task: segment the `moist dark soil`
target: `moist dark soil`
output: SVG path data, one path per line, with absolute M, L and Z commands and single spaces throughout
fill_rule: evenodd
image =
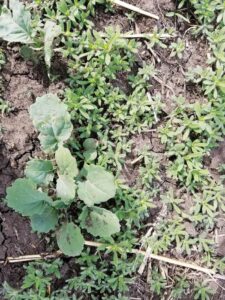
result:
M 49 92 L 60 93 L 65 87 L 62 79 L 66 77 L 65 69 L 57 62 L 55 66 L 55 72 L 63 72 L 60 82 L 50 84 L 45 68 L 42 63 L 35 65 L 31 62 L 24 62 L 19 53 L 19 47 L 6 48 L 7 62 L 2 72 L 4 91 L 3 99 L 9 102 L 11 109 L 10 113 L 0 116 L 0 125 L 2 129 L 0 136 L 0 199 L 4 198 L 7 187 L 17 178 L 23 176 L 25 164 L 29 158 L 41 154 L 36 133 L 29 117 L 28 109 L 37 96 L 41 96 Z M 186 49 L 182 59 L 170 58 L 170 50 L 166 49 L 156 48 L 154 56 L 143 40 L 137 58 L 139 64 L 148 63 L 153 63 L 158 70 L 157 79 L 152 81 L 148 91 L 154 95 L 160 93 L 165 104 L 164 112 L 166 117 L 174 108 L 173 96 L 182 94 L 189 102 L 204 101 L 200 89 L 186 83 L 184 74 L 188 69 L 199 65 L 205 67 L 208 50 L 208 44 L 203 40 L 196 40 L 186 31 L 188 27 L 185 22 L 165 17 L 165 13 L 176 8 L 173 0 L 129 0 L 128 2 L 159 16 L 159 21 L 138 15 L 135 16 L 135 22 L 130 22 L 125 15 L 125 11 L 118 9 L 110 16 L 100 7 L 94 20 L 96 30 L 103 31 L 108 26 L 120 26 L 122 32 L 133 31 L 139 33 L 150 33 L 155 27 L 162 28 L 174 27 L 186 44 Z M 4 260 L 9 256 L 16 256 L 41 253 L 46 251 L 47 246 L 45 240 L 39 238 L 36 234 L 31 232 L 29 221 L 12 211 L 1 202 L 0 207 L 0 260 Z M 162 183 L 161 188 L 166 190 L 177 183 L 167 179 L 164 167 L 168 164 L 163 153 L 165 149 L 155 131 L 138 135 L 132 138 L 133 146 L 132 152 L 126 160 L 122 175 L 126 182 L 131 186 L 137 185 L 139 178 L 139 165 L 131 163 L 137 156 L 139 148 L 147 147 L 155 154 L 160 161 Z M 6 265 L 0 267 L 0 287 L 5 280 L 12 286 L 19 287 L 24 274 L 22 264 Z M 145 275 L 136 278 L 135 284 L 131 286 L 130 297 L 143 300 L 153 299 Z M 212 152 L 209 168 L 214 175 L 218 176 L 215 170 L 220 164 L 225 163 L 225 141 L 217 149 Z M 225 256 L 225 221 L 221 220 L 220 229 L 218 233 L 218 255 Z M 119 73 L 117 80 L 112 83 L 123 89 L 125 92 L 129 92 L 126 77 Z M 62 274 L 65 280 L 71 272 L 73 261 L 67 260 L 62 269 Z M 160 216 L 161 206 L 155 208 L 153 219 Z M 196 234 L 188 223 L 186 228 L 194 235 Z M 217 299 L 225 299 L 220 290 Z M 193 299 L 193 295 L 189 295 L 187 299 Z M 188 201 L 192 200 L 187 198 L 187 205 L 189 208 Z M 166 40 L 167 45 L 172 40 Z M 57 282 L 58 287 L 63 283 Z

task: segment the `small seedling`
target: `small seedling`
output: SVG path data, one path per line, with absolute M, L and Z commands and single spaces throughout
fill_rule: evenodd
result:
M 150 288 L 155 294 L 159 296 L 162 295 L 164 288 L 165 290 L 166 284 L 166 280 L 162 275 L 157 269 L 153 269 L 151 273 L 151 278 L 149 282 L 150 282 Z
M 172 44 L 168 47 L 172 50 L 170 54 L 170 57 L 176 57 L 176 56 L 180 59 L 182 59 L 183 55 L 183 53 L 185 50 L 185 43 L 182 39 L 178 38 L 179 39 L 175 42 L 171 43 Z
M 11 108 L 8 102 L 2 99 L 0 99 L 0 110 L 3 117 L 4 114 L 8 114 L 11 110 Z
M 215 293 L 207 284 L 206 282 L 198 282 L 200 283 L 196 283 L 194 289 L 195 293 L 194 298 L 196 300 L 210 300 L 212 295 Z

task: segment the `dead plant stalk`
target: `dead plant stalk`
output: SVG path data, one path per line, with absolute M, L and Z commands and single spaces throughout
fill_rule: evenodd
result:
M 112 4 L 113 3 L 118 6 L 122 7 L 135 12 L 149 17 L 154 19 L 159 20 L 159 17 L 156 15 L 139 8 L 133 5 L 132 5 L 120 0 L 112 0 Z
M 207 274 L 208 275 L 217 279 L 225 280 L 225 275 L 217 274 L 215 270 L 206 268 L 187 262 L 181 261 L 167 257 L 154 254 L 150 254 L 149 259 L 153 259 L 162 262 L 190 269 Z M 47 259 L 53 259 L 64 254 L 60 251 L 50 254 L 46 253 L 34 255 L 28 255 L 16 257 L 9 257 L 5 260 L 0 260 L 0 264 L 15 263 L 25 262 L 38 260 Z M 85 241 L 86 246 L 98 248 L 103 246 L 103 244 L 101 243 L 90 241 Z M 136 255 L 140 254 L 146 256 L 146 251 L 141 250 L 137 249 L 133 249 L 130 251 L 128 251 L 128 253 L 132 253 Z M 110 249 L 110 246 L 105 247 Z

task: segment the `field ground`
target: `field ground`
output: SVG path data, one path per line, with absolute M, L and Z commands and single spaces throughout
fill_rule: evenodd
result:
M 106 81 L 107 93 L 103 97 L 98 90 L 92 103 L 96 108 L 96 115 L 90 109 L 89 119 L 84 115 L 79 118 L 85 105 L 73 105 L 68 89 L 75 93 L 83 86 L 78 84 L 84 76 L 81 70 L 82 63 L 77 62 L 72 65 L 72 59 L 57 53 L 53 58 L 51 72 L 54 76 L 50 80 L 43 59 L 38 62 L 24 59 L 20 53 L 21 44 L 1 42 L 1 47 L 5 60 L 1 72 L 1 99 L 7 101 L 7 107 L 0 116 L 0 198 L 5 198 L 7 188 L 18 178 L 23 176 L 28 159 L 43 156 L 37 133 L 30 118 L 28 110 L 36 98 L 48 93 L 56 94 L 67 103 L 77 133 L 73 136 L 77 143 L 81 143 L 85 138 L 93 137 L 99 141 L 99 157 L 96 162 L 114 173 L 120 185 L 117 197 L 104 206 L 116 213 L 122 223 L 122 231 L 116 235 L 115 240 L 106 240 L 109 244 L 114 243 L 125 247 L 145 250 L 150 247 L 153 253 L 213 269 L 222 275 L 225 269 L 225 219 L 223 210 L 224 196 L 219 187 L 223 187 L 221 168 L 225 162 L 225 145 L 224 136 L 225 118 L 211 116 L 208 106 L 214 111 L 216 106 L 222 115 L 225 114 L 223 102 L 225 98 L 223 91 L 205 93 L 203 81 L 188 80 L 186 74 L 198 67 L 205 69 L 210 66 L 207 60 L 213 51 L 209 39 L 202 32 L 197 36 L 193 34 L 192 27 L 198 24 L 194 6 L 185 6 L 178 11 L 176 1 L 168 0 L 128 0 L 129 3 L 159 16 L 159 21 L 123 9 L 105 10 L 105 6 L 97 5 L 95 15 L 89 18 L 94 24 L 94 30 L 104 32 L 108 26 L 119 26 L 122 33 L 151 33 L 155 31 L 169 33 L 170 37 L 162 39 L 151 46 L 152 41 L 145 38 L 136 40 L 137 45 L 129 45 L 133 52 L 130 56 L 128 50 L 118 42 L 110 54 L 125 63 L 115 67 L 115 76 L 107 75 L 107 66 L 100 70 L 91 65 L 92 72 L 100 72 Z M 212 278 L 204 273 L 149 259 L 142 271 L 137 274 L 142 259 L 132 254 L 123 255 L 118 251 L 117 255 L 107 252 L 86 247 L 81 258 L 62 257 L 60 266 L 61 278 L 52 277 L 45 296 L 13 298 L 8 291 L 4 297 L 8 299 L 63 299 L 62 296 L 51 298 L 50 294 L 57 290 L 68 290 L 68 299 L 216 299 L 225 300 L 225 281 Z M 9 208 L 3 200 L 0 204 L 0 261 L 10 257 L 53 252 L 57 250 L 54 240 L 54 234 L 37 234 L 31 230 L 30 221 Z M 17 290 L 21 287 L 26 271 L 23 267 L 26 263 L 7 264 L 0 266 L 0 286 L 5 282 Z M 108 104 L 104 98 L 116 91 L 124 97 L 122 102 L 117 105 Z M 75 276 L 89 286 L 89 290 L 76 283 L 73 288 L 65 282 Z M 96 134 L 94 127 L 90 129 L 90 134 L 78 129 L 90 123 L 101 124 Z M 172 44 L 180 40 L 185 48 L 171 56 Z M 96 274 L 97 270 L 108 276 L 84 274 L 84 269 Z M 94 238 L 87 234 L 86 239 L 104 243 L 104 239 Z M 107 139 L 112 140 L 112 148 L 102 139 L 108 134 Z M 96 265 L 92 272 L 87 258 L 89 254 L 91 263 Z M 113 73 L 113 62 L 108 62 L 108 69 Z M 181 159 L 190 155 L 190 164 Z M 94 87 L 95 92 L 103 82 L 99 81 Z M 175 16 L 168 16 L 168 12 L 180 12 Z M 117 47 L 127 54 L 119 56 Z M 27 290 L 36 288 L 31 286 L 22 290 L 21 295 Z M 118 279 L 121 274 L 123 278 L 120 285 Z M 76 210 L 72 206 L 70 215 Z M 26 7 L 32 7 L 27 0 Z M 44 8 L 40 5 L 40 15 Z M 204 198 L 206 206 L 200 201 Z M 211 64 L 215 70 L 215 61 Z M 204 174 L 198 170 L 207 170 Z M 104 284 L 109 288 L 104 291 Z M 78 150 L 74 147 L 75 156 Z M 144 68 L 151 65 L 152 69 Z M 192 149 L 198 143 L 196 150 Z M 144 72 L 137 73 L 143 68 Z

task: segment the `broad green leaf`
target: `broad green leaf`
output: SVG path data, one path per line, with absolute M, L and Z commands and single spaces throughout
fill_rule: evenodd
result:
M 57 211 L 53 208 L 49 206 L 43 211 L 41 215 L 36 214 L 32 216 L 31 217 L 31 225 L 33 230 L 42 233 L 47 233 L 55 228 L 58 222 L 58 216 Z
M 88 138 L 90 139 L 86 139 L 83 144 L 85 150 L 88 151 L 92 151 L 97 149 L 98 141 L 96 139 Z
M 59 118 L 55 118 L 48 122 L 50 123 L 42 123 L 42 124 L 39 130 L 40 130 L 39 139 L 43 150 L 47 153 L 51 152 L 55 152 L 59 146 L 61 146 L 71 135 L 73 127 L 72 126 L 71 121 L 66 118 L 60 117 Z
M 80 228 L 75 225 L 75 224 L 71 222 L 72 223 L 65 223 L 60 229 L 57 235 L 57 242 L 60 250 L 65 254 L 69 256 L 76 256 L 80 255 L 83 249 L 84 243 L 84 239 L 81 233 Z
M 84 214 L 83 213 L 84 218 L 81 224 L 82 228 L 84 228 L 91 234 L 95 236 L 104 237 L 104 238 L 109 237 L 114 234 L 120 231 L 120 225 L 119 220 L 115 214 L 105 209 L 96 207 L 94 207 L 90 209 L 86 208 Z
M 51 181 L 53 180 L 54 175 L 53 170 L 54 172 L 53 166 L 51 161 L 47 160 L 34 159 L 30 161 L 27 164 L 25 171 L 25 175 L 33 181 L 38 184 L 46 184 L 46 185 Z
M 61 118 L 65 118 L 69 123 L 70 119 L 70 115 L 67 110 L 67 106 L 62 102 L 60 100 L 56 95 L 50 93 L 41 97 L 37 97 L 36 102 L 30 106 L 29 112 L 31 117 L 33 121 L 33 123 L 36 128 L 41 131 L 43 127 L 47 124 L 51 124 L 51 120 L 54 119 Z
M 24 5 L 17 0 L 10 0 L 9 2 L 10 8 L 12 12 L 6 9 L 3 12 L 0 17 L 0 38 L 9 42 L 18 42 L 27 44 L 28 43 L 32 43 L 31 32 L 31 17 L 30 12 L 25 9 Z
M 57 192 L 57 196 L 63 200 L 65 201 L 72 200 L 75 198 L 75 194 L 76 186 L 74 182 L 73 178 L 70 177 L 66 175 L 59 175 L 59 179 L 58 177 L 56 188 Z
M 40 131 L 39 137 L 41 144 L 43 150 L 48 153 L 53 152 L 57 150 L 58 146 L 62 145 L 70 136 L 72 132 L 73 127 L 71 121 L 70 115 L 67 110 L 67 106 L 59 100 L 57 96 L 53 94 L 48 94 L 41 97 L 38 97 L 36 101 L 30 108 L 30 115 L 33 121 L 34 126 Z
M 96 152 L 97 146 L 97 140 L 92 138 L 89 138 L 85 140 L 83 144 L 85 150 L 83 156 L 84 154 L 84 158 L 88 161 L 92 161 L 96 159 L 97 155 L 97 150 Z
M 91 165 L 86 167 L 86 171 L 87 173 L 86 177 L 86 181 L 82 182 L 79 182 L 78 187 L 78 195 L 80 199 L 84 201 L 87 206 L 93 206 L 94 204 L 98 204 L 102 202 L 104 202 L 115 196 L 116 189 L 114 181 L 114 176 L 110 173 L 104 170 L 105 169 L 99 166 Z
M 89 138 L 85 140 L 83 144 L 84 149 L 87 151 L 93 151 L 97 149 L 97 144 L 98 144 L 97 140 L 92 138 Z
M 52 48 L 53 46 L 54 39 L 60 35 L 61 33 L 61 28 L 53 22 L 51 21 L 47 21 L 45 24 L 44 30 L 45 34 L 44 39 L 44 43 L 45 61 L 47 66 L 50 67 L 51 65 L 51 61 L 53 50 Z
M 29 179 L 17 179 L 13 184 L 12 186 L 7 189 L 7 195 L 6 197 L 7 205 L 11 208 L 20 213 L 24 216 L 31 216 L 35 214 L 42 214 L 43 212 L 49 204 L 52 204 L 52 199 L 46 194 L 37 190 L 36 187 L 35 183 L 34 183 Z
M 38 138 L 39 138 L 41 146 L 43 151 L 47 153 L 55 152 L 56 151 L 58 146 L 58 142 L 53 133 L 52 131 L 52 136 L 49 135 L 39 134 Z
M 55 209 L 59 210 L 57 209 L 64 209 L 68 208 L 68 204 L 69 204 L 71 203 L 66 203 L 65 205 L 65 201 L 64 201 L 60 199 L 61 200 L 54 200 L 52 205 Z
M 85 159 L 87 160 L 85 161 L 93 162 L 97 157 L 97 151 L 86 151 L 83 153 Z
M 75 178 L 78 174 L 78 171 L 76 159 L 72 156 L 70 150 L 62 146 L 60 147 L 59 147 L 55 154 L 56 163 L 57 163 L 59 169 L 59 173 L 62 175 L 66 175 L 73 178 L 74 176 Z

